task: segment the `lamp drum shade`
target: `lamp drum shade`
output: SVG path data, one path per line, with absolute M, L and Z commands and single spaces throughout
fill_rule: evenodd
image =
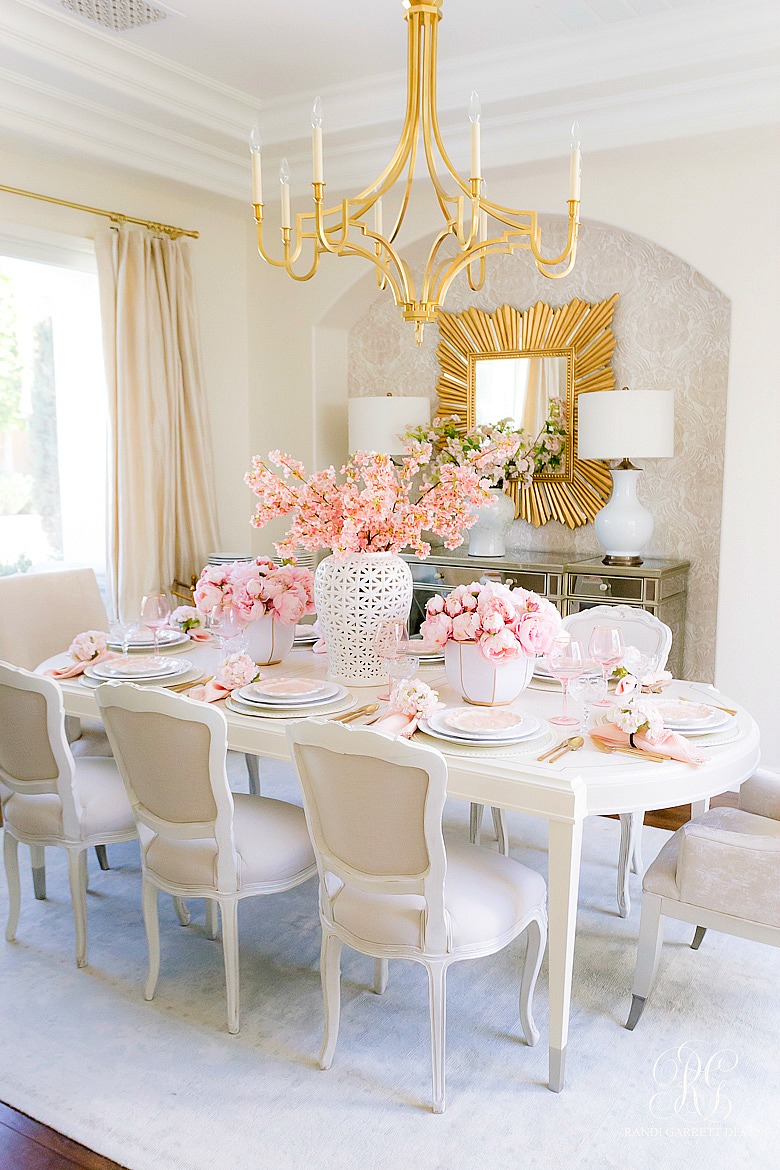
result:
M 411 427 L 426 426 L 430 423 L 430 399 L 426 396 L 387 396 L 364 396 L 349 398 L 348 406 L 349 453 L 353 454 L 358 451 L 381 452 L 393 455 L 402 455 L 404 446 L 398 436 Z
M 624 390 L 585 392 L 578 396 L 578 431 L 577 454 L 582 459 L 664 458 L 674 455 L 674 393 L 670 391 L 643 391 Z

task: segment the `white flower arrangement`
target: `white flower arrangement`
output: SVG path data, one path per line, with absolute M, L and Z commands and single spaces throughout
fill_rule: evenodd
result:
M 179 606 L 172 613 L 170 619 L 170 626 L 183 632 L 189 632 L 194 629 L 206 629 L 206 620 L 203 614 L 194 606 Z
M 253 660 L 243 653 L 238 653 L 226 657 L 221 663 L 215 676 L 215 681 L 227 689 L 232 690 L 245 686 L 259 679 L 260 675 L 257 665 Z
M 91 661 L 107 650 L 107 636 L 103 631 L 89 630 L 76 636 L 69 647 L 69 653 L 75 661 Z
M 662 718 L 654 701 L 636 694 L 614 704 L 607 713 L 607 720 L 629 735 L 640 733 L 652 744 L 661 740 L 665 730 Z
M 399 681 L 393 692 L 390 706 L 393 712 L 416 718 L 429 719 L 441 705 L 437 693 L 427 684 L 418 679 Z

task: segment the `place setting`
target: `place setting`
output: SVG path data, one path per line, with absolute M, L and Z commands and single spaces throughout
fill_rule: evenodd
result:
M 274 679 L 258 680 L 231 690 L 225 699 L 226 707 L 238 714 L 267 719 L 291 719 L 344 713 L 355 707 L 355 700 L 345 686 L 325 680 L 294 677 L 283 677 Z
M 156 656 L 147 655 L 127 657 L 111 657 L 85 667 L 82 676 L 83 685 L 96 686 L 106 682 L 129 682 L 143 686 L 178 687 L 187 684 L 194 685 L 202 679 L 202 671 L 188 658 L 164 658 Z

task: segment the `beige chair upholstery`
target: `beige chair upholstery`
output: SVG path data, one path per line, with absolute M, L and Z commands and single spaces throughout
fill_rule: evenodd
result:
M 80 569 L 15 575 L 0 578 L 0 658 L 32 671 L 44 660 L 66 649 L 75 636 L 86 629 L 108 630 L 108 619 L 93 569 Z
M 114 762 L 110 758 L 90 757 L 75 759 L 66 740 L 61 690 L 53 680 L 0 662 L 0 795 L 4 825 L 4 859 L 11 906 L 5 939 L 14 941 L 19 918 L 21 900 L 18 863 L 18 842 L 30 846 L 38 896 L 45 895 L 44 847 L 57 845 L 67 851 L 75 927 L 77 965 L 86 965 L 86 850 L 92 846 L 129 840 L 137 835 L 131 809 Z
M 158 890 L 166 891 L 176 898 L 206 898 L 209 934 L 216 938 L 216 906 L 221 911 L 229 1032 L 239 1031 L 239 964 L 237 907 L 242 898 L 285 891 L 305 882 L 317 872 L 303 810 L 291 804 L 259 796 L 231 793 L 226 772 L 227 730 L 223 713 L 207 705 L 157 689 L 114 683 L 100 686 L 96 694 L 137 825 L 142 847 L 143 911 L 149 949 L 149 973 L 144 994 L 149 1001 L 154 995 L 160 968 Z
M 631 1010 L 627 1024 L 629 1030 L 636 1026 L 653 983 L 661 952 L 664 916 L 694 923 L 697 929 L 692 946 L 697 950 L 708 927 L 780 947 L 780 777 L 761 771 L 743 785 L 740 795 L 740 808 L 719 807 L 686 824 L 669 839 L 645 874 L 638 957 Z
M 377 732 L 311 719 L 290 726 L 287 735 L 302 784 L 306 814 L 319 868 L 322 936 L 321 969 L 326 1027 L 320 1067 L 331 1066 L 337 1039 L 340 1009 L 340 953 L 344 943 L 376 960 L 375 990 L 384 991 L 389 958 L 410 959 L 425 965 L 429 978 L 434 1112 L 444 1110 L 446 971 L 453 961 L 492 954 L 527 932 L 528 942 L 520 989 L 520 1014 L 526 1041 L 532 1046 L 539 1038 L 532 1016 L 533 993 L 546 942 L 546 886 L 543 877 L 512 859 L 471 845 L 444 845 L 441 816 L 446 796 L 447 766 L 440 752 Z

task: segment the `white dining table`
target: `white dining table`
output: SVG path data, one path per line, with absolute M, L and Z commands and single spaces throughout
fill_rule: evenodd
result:
M 552 765 L 527 756 L 515 758 L 502 752 L 497 758 L 464 756 L 448 750 L 445 742 L 438 744 L 448 764 L 448 793 L 451 797 L 540 817 L 548 822 L 549 1006 L 549 1088 L 557 1093 L 564 1088 L 568 1039 L 583 824 L 586 817 L 692 804 L 695 815 L 706 808 L 709 798 L 744 782 L 759 763 L 759 733 L 752 716 L 706 683 L 675 682 L 667 693 L 736 708 L 735 736 L 730 742 L 702 749 L 708 762 L 697 767 L 669 760 L 661 764 L 624 755 L 604 755 L 589 743 Z M 252 755 L 289 759 L 285 720 L 257 718 L 232 712 L 221 703 L 227 721 L 229 748 Z M 307 648 L 295 649 L 279 666 L 263 668 L 263 677 L 293 676 L 326 677 L 327 659 Z M 90 718 L 99 717 L 94 689 L 78 679 L 62 682 L 66 714 Z M 548 718 L 560 709 L 561 694 L 548 689 L 526 689 L 511 708 Z M 461 703 L 459 696 L 447 685 L 442 664 L 421 667 L 419 677 L 432 684 L 448 707 Z M 212 645 L 190 643 L 183 651 L 207 675 L 214 674 L 221 652 Z M 377 700 L 377 688 L 353 688 L 358 704 Z M 70 661 L 64 654 L 40 664 L 39 672 Z

